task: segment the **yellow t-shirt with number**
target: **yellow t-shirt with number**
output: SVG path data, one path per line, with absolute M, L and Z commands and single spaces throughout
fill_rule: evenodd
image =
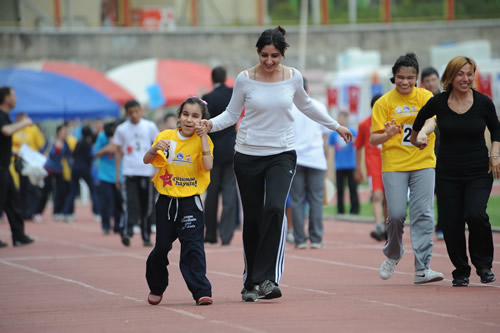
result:
M 412 93 L 405 95 L 400 94 L 395 88 L 382 96 L 374 105 L 372 116 L 372 125 L 371 132 L 384 131 L 384 123 L 393 119 L 401 126 L 401 131 L 382 144 L 382 172 L 407 171 L 419 170 L 426 168 L 435 168 L 436 164 L 436 158 L 434 152 L 435 136 L 433 132 L 429 137 L 429 142 L 427 147 L 421 150 L 410 143 L 411 128 L 419 111 L 433 95 L 431 92 L 425 89 L 415 87 Z
M 182 138 L 179 134 L 179 130 L 166 130 L 157 135 L 152 147 L 160 140 L 170 140 L 170 148 L 168 152 L 158 151 L 151 164 L 160 169 L 152 179 L 156 189 L 159 193 L 173 197 L 188 197 L 203 193 L 207 188 L 210 182 L 210 171 L 205 170 L 203 165 L 201 139 L 196 133 L 188 138 Z M 211 153 L 213 154 L 213 143 L 208 136 L 208 141 Z

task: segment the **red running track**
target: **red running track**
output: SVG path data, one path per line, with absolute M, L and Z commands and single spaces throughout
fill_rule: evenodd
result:
M 442 331 L 467 332 L 500 332 L 500 281 L 484 286 L 476 275 L 472 275 L 470 287 L 456 288 L 451 286 L 451 266 L 443 241 L 436 241 L 431 267 L 445 274 L 445 281 L 424 285 L 413 285 L 413 256 L 411 251 L 408 226 L 404 235 L 406 253 L 392 278 L 385 282 L 378 277 L 378 268 L 384 259 L 381 249 L 382 244 L 370 239 L 371 224 L 325 220 L 325 248 L 298 250 L 287 244 L 285 270 L 281 286 L 283 297 L 275 300 L 244 303 L 240 301 L 243 264 L 241 233 L 237 232 L 231 246 L 210 245 L 206 247 L 208 270 L 208 276 L 213 286 L 214 305 L 208 306 L 196 306 L 180 274 L 178 266 L 179 244 L 175 244 L 170 256 L 170 284 L 159 306 L 150 306 L 146 300 L 148 291 L 145 279 L 145 260 L 151 248 L 144 248 L 138 237 L 134 237 L 130 249 L 122 246 L 118 235 L 103 235 L 100 231 L 100 224 L 94 221 L 87 206 L 77 206 L 77 220 L 72 223 L 54 222 L 46 215 L 42 224 L 26 223 L 27 233 L 37 239 L 33 245 L 0 249 L 0 332 L 250 332 L 435 332 Z M 4 221 L 0 226 L 0 239 L 7 241 L 10 237 L 9 225 Z M 500 279 L 500 261 L 495 259 L 493 270 Z M 500 247 L 500 234 L 494 233 L 496 253 Z

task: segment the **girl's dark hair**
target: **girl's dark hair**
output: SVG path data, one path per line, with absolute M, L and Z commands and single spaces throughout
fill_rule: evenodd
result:
M 181 115 L 183 109 L 186 104 L 195 104 L 199 105 L 202 111 L 202 119 L 210 119 L 210 115 L 208 111 L 207 103 L 203 100 L 197 97 L 193 96 L 188 98 L 181 104 L 176 113 L 177 114 L 177 118 L 179 119 Z
M 394 85 L 395 81 L 394 77 L 401 67 L 413 67 L 416 71 L 417 77 L 419 72 L 419 67 L 417 59 L 415 54 L 413 53 L 407 53 L 406 55 L 402 56 L 399 57 L 392 68 L 392 72 L 393 76 L 390 80 Z
M 289 44 L 285 40 L 286 30 L 279 25 L 275 28 L 271 29 L 266 29 L 260 36 L 256 44 L 257 50 L 260 53 L 263 48 L 268 45 L 274 45 L 279 51 L 282 56 L 284 56 L 284 51 L 288 48 Z

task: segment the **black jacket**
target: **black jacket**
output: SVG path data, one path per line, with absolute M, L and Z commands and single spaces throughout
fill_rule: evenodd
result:
M 236 129 L 234 125 L 223 130 L 209 134 L 214 144 L 214 163 L 221 164 L 232 162 L 234 153 L 234 148 L 236 137 Z M 224 85 L 220 85 L 209 93 L 202 96 L 202 100 L 206 100 L 211 119 L 222 113 L 226 108 L 231 98 L 233 89 Z

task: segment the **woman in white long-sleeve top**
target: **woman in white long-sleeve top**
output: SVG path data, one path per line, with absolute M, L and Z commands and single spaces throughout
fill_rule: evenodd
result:
M 296 163 L 296 154 L 294 148 L 294 133 L 292 107 L 293 103 L 309 118 L 337 132 L 348 142 L 353 138 L 351 132 L 333 119 L 316 108 L 303 87 L 303 79 L 301 73 L 296 69 L 282 65 L 281 61 L 288 46 L 285 40 L 285 30 L 279 26 L 273 29 L 267 29 L 261 34 L 256 44 L 260 63 L 240 73 L 236 79 L 231 100 L 226 110 L 218 116 L 204 122 L 211 132 L 219 131 L 236 123 L 244 107 L 245 114 L 238 132 L 235 145 L 234 168 L 242 202 L 244 215 L 243 234 L 245 265 L 242 301 L 255 301 L 260 298 L 269 299 L 281 297 L 281 291 L 278 287 L 283 271 L 286 232 L 285 203 L 295 171 Z

